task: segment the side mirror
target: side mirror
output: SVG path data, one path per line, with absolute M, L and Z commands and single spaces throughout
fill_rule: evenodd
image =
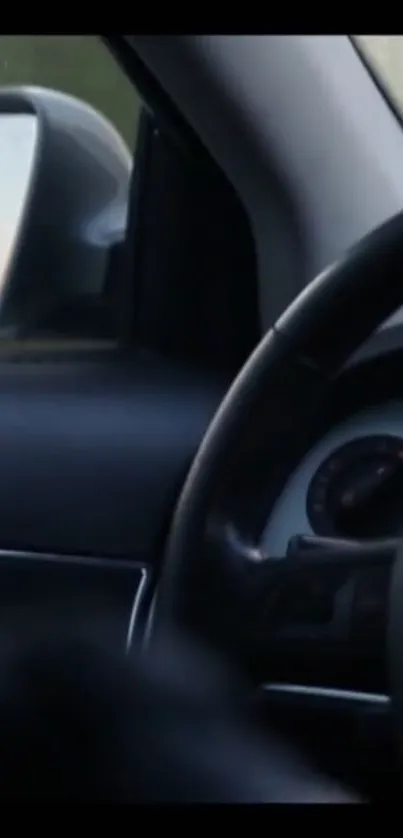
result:
M 110 122 L 90 106 L 66 94 L 40 88 L 0 88 L 0 336 L 15 336 L 27 333 L 64 305 L 81 298 L 99 298 L 105 286 L 111 254 L 125 235 L 132 157 L 124 142 Z

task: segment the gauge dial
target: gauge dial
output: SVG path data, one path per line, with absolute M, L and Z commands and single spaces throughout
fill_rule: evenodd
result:
M 370 539 L 396 536 L 403 532 L 403 438 L 389 435 L 379 435 L 356 439 L 340 448 L 328 457 L 316 472 L 310 484 L 307 499 L 307 514 L 313 530 L 318 535 L 359 539 Z

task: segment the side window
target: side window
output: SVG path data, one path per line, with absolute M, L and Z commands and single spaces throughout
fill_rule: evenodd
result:
M 133 153 L 140 102 L 135 90 L 105 45 L 98 36 L 67 36 L 31 35 L 19 36 L 0 36 L 0 85 L 26 85 L 50 88 L 72 95 L 90 104 L 111 121 L 125 141 L 131 153 Z M 105 336 L 101 327 L 99 342 L 96 325 L 86 328 L 85 311 L 80 311 L 74 323 L 74 314 L 67 320 L 62 316 L 52 327 L 49 333 L 39 334 L 18 343 L 40 343 L 41 349 L 62 347 L 72 342 L 91 341 L 96 345 L 104 342 Z M 5 339 L 0 336 L 0 350 L 5 348 Z M 107 339 L 109 344 L 114 337 L 109 335 Z
M 359 48 L 377 76 L 396 107 L 403 117 L 403 35 L 359 35 L 353 36 Z

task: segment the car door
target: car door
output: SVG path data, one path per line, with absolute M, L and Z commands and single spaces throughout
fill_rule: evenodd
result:
M 0 551 L 126 559 L 154 565 L 161 554 L 172 511 L 187 470 L 208 423 L 230 380 L 258 338 L 257 290 L 253 248 L 247 221 L 232 189 L 195 140 L 193 145 L 174 122 L 161 120 L 143 107 L 134 87 L 105 44 L 94 36 L 1 36 L 0 41 L 0 83 L 5 84 L 34 84 L 63 90 L 84 99 L 105 113 L 123 136 L 134 158 L 124 227 L 113 241 L 114 266 L 103 285 L 98 308 L 80 303 L 21 330 L 18 336 L 0 338 L 0 447 L 3 478 L 0 482 Z

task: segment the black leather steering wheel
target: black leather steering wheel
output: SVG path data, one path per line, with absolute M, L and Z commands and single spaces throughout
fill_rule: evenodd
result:
M 312 554 L 279 562 L 265 561 L 259 550 L 259 526 L 245 528 L 242 522 L 243 507 L 253 502 L 257 476 L 280 463 L 299 462 L 301 441 L 307 437 L 312 419 L 345 362 L 372 332 L 403 303 L 403 214 L 399 214 L 374 231 L 305 289 L 261 341 L 233 383 L 211 423 L 188 474 L 172 522 L 153 611 L 152 628 L 165 627 L 167 620 L 193 631 L 237 655 L 248 665 L 258 678 L 263 655 L 280 643 L 283 652 L 292 647 L 292 633 L 277 620 L 263 624 L 255 619 L 259 609 L 281 615 L 281 591 L 287 590 L 302 568 L 323 575 L 325 566 L 327 578 L 350 578 L 350 611 L 345 606 L 343 628 L 348 634 L 357 575 L 372 570 L 381 573 L 389 635 L 390 677 L 403 723 L 403 666 L 398 655 L 403 648 L 403 608 L 403 558 L 396 558 L 396 551 L 387 545 L 336 550 L 317 558 Z M 322 633 L 322 639 L 349 654 L 354 642 Z M 378 654 L 384 641 L 379 633 L 383 625 L 378 613 Z M 272 642 L 267 643 L 272 626 Z

